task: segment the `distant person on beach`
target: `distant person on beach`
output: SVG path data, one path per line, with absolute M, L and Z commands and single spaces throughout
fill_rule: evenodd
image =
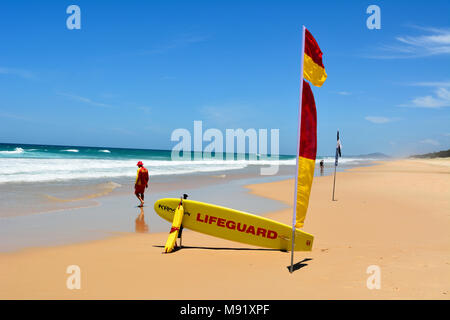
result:
M 141 203 L 139 207 L 143 207 L 144 203 L 144 193 L 146 188 L 148 188 L 148 184 L 149 178 L 148 170 L 144 167 L 142 161 L 139 161 L 137 164 L 138 167 L 136 180 L 135 185 L 135 193 L 136 197 L 140 200 Z
M 324 160 L 321 160 L 320 163 L 320 172 L 322 176 L 324 172 Z

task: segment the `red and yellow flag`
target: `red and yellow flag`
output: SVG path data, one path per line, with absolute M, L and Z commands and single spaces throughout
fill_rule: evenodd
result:
M 298 159 L 296 195 L 296 201 L 295 206 L 296 210 L 295 219 L 295 227 L 299 228 L 303 227 L 308 207 L 311 189 L 314 173 L 317 145 L 317 118 L 316 107 L 314 97 L 309 83 L 303 80 L 302 90 L 301 111 L 301 117 L 299 142 Z M 316 86 L 322 86 L 327 77 L 322 60 L 322 52 L 316 41 L 309 31 L 305 27 L 304 32 L 304 51 L 303 74 L 304 78 Z
M 314 97 L 308 82 L 303 81 L 303 90 L 302 99 L 301 118 L 300 147 L 298 157 L 297 191 L 296 204 L 296 223 L 294 227 L 299 228 L 303 227 L 304 221 L 306 216 L 314 173 L 317 145 L 317 115 Z
M 304 64 L 303 69 L 304 78 L 311 82 L 315 86 L 320 87 L 326 81 L 327 76 L 322 60 L 322 52 L 316 41 L 310 32 L 305 28 L 305 39 Z

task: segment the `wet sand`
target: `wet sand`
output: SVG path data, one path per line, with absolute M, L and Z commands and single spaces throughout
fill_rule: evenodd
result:
M 91 207 L 67 209 L 54 212 L 4 218 L 0 218 L 0 252 L 10 252 L 25 248 L 47 246 L 56 246 L 109 238 L 111 233 L 136 231 L 135 219 L 142 214 L 137 206 L 139 202 L 131 191 L 133 187 L 129 186 L 127 194 L 120 192 L 96 199 L 97 205 Z M 227 179 L 221 179 L 214 184 L 205 186 L 200 183 L 196 188 L 174 186 L 173 190 L 157 191 L 159 186 L 151 185 L 151 189 L 145 193 L 145 211 L 140 219 L 148 225 L 148 233 L 167 232 L 170 228 L 167 222 L 159 217 L 153 210 L 153 204 L 160 198 L 178 198 L 185 193 L 192 199 L 228 207 L 233 206 L 244 211 L 250 211 L 255 214 L 266 214 L 270 212 L 286 208 L 289 206 L 275 200 L 267 199 L 248 193 L 245 185 L 252 183 L 266 182 L 288 178 L 286 177 L 275 176 L 266 178 L 257 178 Z M 190 177 L 191 183 L 198 177 Z
M 261 249 L 219 239 L 186 230 L 183 235 L 183 249 L 171 254 L 161 254 L 168 234 L 119 233 L 108 239 L 54 247 L 27 249 L 12 253 L 0 253 L 0 298 L 7 299 L 273 299 L 450 299 L 450 172 L 449 161 L 425 161 L 421 159 L 384 162 L 375 166 L 352 169 L 346 172 L 337 172 L 336 201 L 331 201 L 333 176 L 315 177 L 313 184 L 309 210 L 304 230 L 315 235 L 313 252 L 295 252 L 296 271 L 290 275 L 287 268 L 290 261 L 290 253 Z M 252 194 L 280 201 L 290 206 L 293 198 L 293 179 L 247 186 Z M 68 265 L 78 265 L 81 270 L 81 290 L 67 290 L 66 283 L 69 276 L 66 272 Z M 379 266 L 381 273 L 381 288 L 370 290 L 366 287 L 367 268 L 372 265 Z M 290 224 L 293 209 L 285 209 L 266 215 L 273 219 Z

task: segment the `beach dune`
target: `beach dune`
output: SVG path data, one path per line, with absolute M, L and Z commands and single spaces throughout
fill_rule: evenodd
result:
M 18 252 L 0 254 L 0 299 L 406 299 L 450 299 L 450 159 L 444 161 L 406 160 L 384 162 L 337 173 L 335 201 L 331 201 L 333 176 L 315 177 L 313 184 L 309 209 L 304 229 L 315 236 L 313 252 L 295 252 L 295 272 L 289 274 L 290 253 L 253 247 L 223 240 L 186 230 L 183 234 L 183 249 L 171 254 L 162 254 L 167 234 L 115 234 L 109 239 L 55 247 L 26 249 Z M 292 179 L 248 186 L 250 193 L 292 204 L 294 184 Z M 81 273 L 81 289 L 69 290 L 66 285 L 68 277 L 67 268 L 72 265 L 79 266 Z M 367 280 L 372 275 L 367 272 L 370 265 L 379 269 L 380 289 L 368 289 Z M 292 219 L 292 208 L 268 214 L 269 218 L 289 224 Z M 148 206 L 146 214 L 157 214 Z

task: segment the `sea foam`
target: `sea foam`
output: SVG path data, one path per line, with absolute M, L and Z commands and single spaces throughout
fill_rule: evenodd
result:
M 16 148 L 12 151 L 0 151 L 0 154 L 6 154 L 4 155 L 11 154 L 19 154 L 24 153 L 24 149 L 19 147 Z

